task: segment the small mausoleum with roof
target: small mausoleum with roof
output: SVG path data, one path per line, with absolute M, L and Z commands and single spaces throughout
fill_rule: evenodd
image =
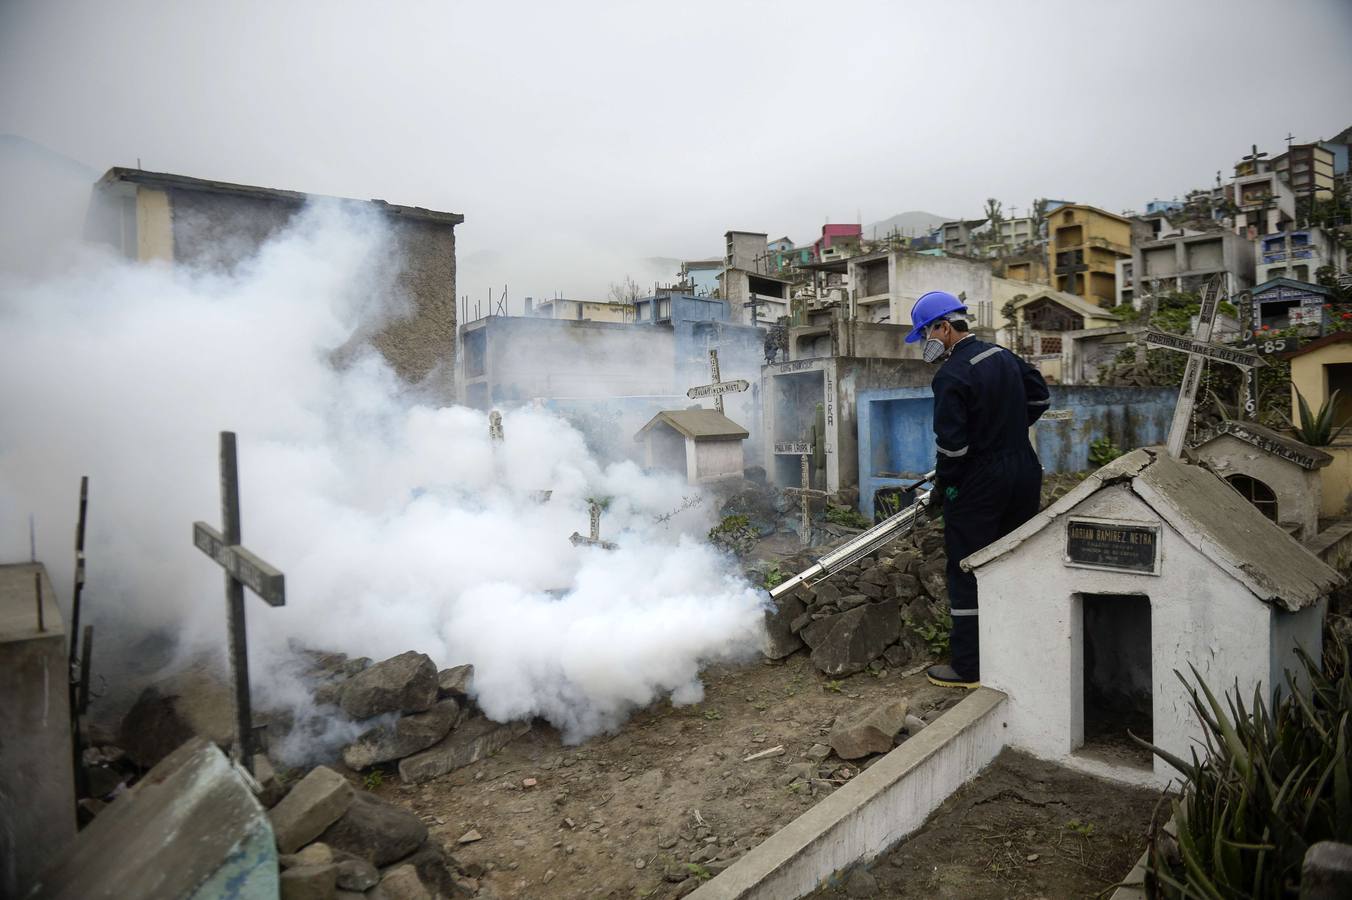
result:
M 1170 458 L 1162 448 L 1143 448 L 1114 460 L 1017 530 L 961 562 L 978 577 L 982 684 L 1007 693 L 1009 745 L 1084 771 L 1129 782 L 1161 785 L 1178 776 L 1172 767 L 1131 741 L 1128 731 L 1186 760 L 1204 737 L 1177 671 L 1192 683 L 1191 666 L 1216 694 L 1237 691 L 1247 706 L 1259 689 L 1269 699 L 1273 688 L 1285 688 L 1287 671 L 1300 671 L 1297 647 L 1319 660 L 1326 596 L 1343 579 L 1211 471 Z
M 1253 422 L 1229 420 L 1219 426 L 1215 434 L 1187 452 L 1190 457 L 1213 470 L 1268 518 L 1276 522 L 1301 542 L 1308 541 L 1318 533 L 1321 501 L 1321 469 L 1333 461 L 1333 457 L 1325 452 Z
M 693 408 L 695 409 L 659 411 L 635 436 L 635 440 L 643 444 L 643 464 L 650 469 L 667 469 L 683 473 L 690 484 L 742 476 L 744 471 L 743 441 L 749 437 L 748 431 L 715 409 Z

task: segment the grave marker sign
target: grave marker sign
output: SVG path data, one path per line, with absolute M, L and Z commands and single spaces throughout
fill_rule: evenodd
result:
M 236 739 L 241 762 L 251 773 L 253 764 L 253 742 L 249 675 L 245 623 L 244 586 L 248 587 L 271 606 L 285 605 L 284 577 L 281 572 L 242 546 L 237 464 L 236 437 L 233 432 L 220 432 L 220 475 L 223 531 L 218 531 L 204 522 L 194 522 L 193 534 L 194 545 L 224 568 L 231 663 L 235 684 Z

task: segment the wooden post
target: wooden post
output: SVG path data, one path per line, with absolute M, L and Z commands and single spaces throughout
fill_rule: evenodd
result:
M 820 497 L 825 498 L 831 496 L 828 491 L 812 489 L 811 484 L 811 474 L 809 462 L 810 456 L 806 452 L 800 456 L 801 487 L 783 489 L 786 494 L 799 497 L 801 514 L 800 543 L 804 547 L 810 544 L 811 536 L 811 516 L 810 502 L 813 497 Z

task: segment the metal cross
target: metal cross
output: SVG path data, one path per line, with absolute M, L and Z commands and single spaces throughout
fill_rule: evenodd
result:
M 1266 152 L 1261 153 L 1257 150 L 1256 143 L 1252 147 L 1251 154 L 1241 157 L 1242 161 L 1253 163 L 1254 173 L 1257 173 L 1257 165 L 1261 158 L 1269 156 Z
M 697 399 L 713 396 L 715 400 L 715 408 L 720 413 L 724 412 L 723 394 L 733 392 L 742 392 L 748 390 L 750 386 L 748 381 L 742 379 L 726 382 L 721 381 L 717 353 L 717 349 L 710 349 L 709 353 L 711 380 L 711 384 L 692 387 L 687 392 L 687 397 L 691 399 Z
M 784 493 L 793 496 L 799 496 L 801 505 L 801 518 L 800 541 L 801 545 L 806 546 L 810 543 L 811 533 L 810 502 L 813 497 L 827 498 L 831 492 L 811 488 L 811 484 L 808 454 L 804 454 L 800 456 L 801 476 L 801 487 L 784 489 Z
M 200 521 L 194 523 L 193 534 L 194 545 L 224 568 L 231 662 L 235 684 L 236 739 L 241 762 L 251 773 L 253 764 L 251 707 L 245 622 L 244 587 L 248 587 L 271 606 L 282 606 L 285 602 L 284 576 L 280 571 L 241 546 L 241 520 L 238 484 L 236 437 L 233 432 L 220 432 L 220 473 L 223 533 Z
M 577 532 L 572 533 L 569 541 L 575 546 L 587 545 L 592 546 L 598 546 L 606 550 L 613 550 L 618 548 L 616 543 L 600 539 L 600 524 L 602 509 L 600 502 L 593 500 L 589 502 L 590 536 L 584 536 Z
M 1244 368 L 1265 365 L 1258 356 L 1224 345 L 1210 343 L 1222 283 L 1224 274 L 1211 277 L 1204 289 L 1196 332 L 1192 340 L 1163 332 L 1146 332 L 1145 339 L 1146 344 L 1187 353 L 1188 361 L 1181 381 L 1179 394 L 1167 441 L 1167 450 L 1172 457 L 1181 458 L 1185 436 L 1192 417 L 1204 359 L 1211 358 Z

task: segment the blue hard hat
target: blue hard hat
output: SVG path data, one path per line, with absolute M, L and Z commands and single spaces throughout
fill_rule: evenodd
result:
M 913 343 L 921 340 L 924 336 L 926 328 L 935 321 L 955 312 L 967 312 L 967 307 L 959 298 L 945 291 L 931 291 L 921 296 L 915 303 L 911 311 L 912 330 L 905 339 L 905 343 Z

